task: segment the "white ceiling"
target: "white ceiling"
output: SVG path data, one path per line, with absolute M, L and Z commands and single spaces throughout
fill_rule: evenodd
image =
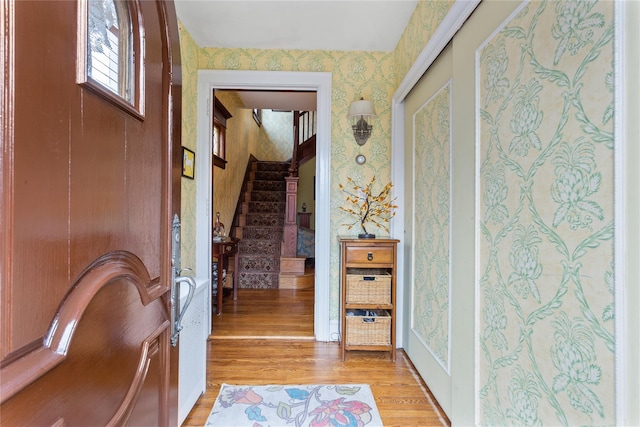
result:
M 315 92 L 284 92 L 262 91 L 237 91 L 245 107 L 252 109 L 296 110 L 301 111 L 316 111 L 317 97 Z
M 417 4 L 417 0 L 234 0 L 174 0 L 177 16 L 200 47 L 278 49 L 357 51 L 393 51 L 397 44 Z M 316 100 L 315 93 L 285 92 L 239 92 L 246 107 L 252 109 L 315 110 Z
M 174 0 L 178 17 L 200 47 L 278 49 L 361 51 L 393 51 L 397 44 L 417 4 L 417 0 L 270 0 Z

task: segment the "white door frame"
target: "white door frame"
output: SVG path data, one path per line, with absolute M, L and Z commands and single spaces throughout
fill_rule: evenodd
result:
M 404 177 L 405 170 L 404 133 L 405 99 L 417 82 L 437 58 L 478 5 L 481 0 L 456 0 L 446 16 L 412 66 L 397 89 L 392 98 L 392 160 L 391 175 L 395 188 L 394 193 L 397 197 L 397 206 L 404 206 L 405 202 L 404 196 L 405 192 Z M 397 346 L 402 347 L 410 329 L 408 321 L 411 304 L 410 285 L 405 283 L 404 271 L 405 255 L 404 245 L 398 247 L 397 264 L 402 267 L 397 269 L 397 282 L 396 299 L 398 303 L 397 317 L 398 321 L 397 336 Z M 402 208 L 395 212 L 393 235 L 401 239 L 404 235 L 405 212 Z
M 210 206 L 212 194 L 211 183 L 211 155 L 203 155 L 211 152 L 211 95 L 214 89 L 231 89 L 297 91 L 317 91 L 316 182 L 315 286 L 314 333 L 316 341 L 330 341 L 331 335 L 335 336 L 330 329 L 330 289 L 329 276 L 326 272 L 330 271 L 330 201 L 331 115 L 331 86 L 332 74 L 328 72 L 291 72 L 231 70 L 198 70 L 197 105 L 197 152 L 203 153 L 196 158 L 196 168 L 200 171 L 196 179 L 196 275 L 197 279 L 210 281 L 211 269 L 211 217 Z M 211 304 L 209 304 L 209 320 L 211 320 Z

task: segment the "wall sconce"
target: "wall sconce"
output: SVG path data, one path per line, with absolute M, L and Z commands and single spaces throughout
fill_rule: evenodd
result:
M 362 100 L 352 102 L 349 108 L 348 117 L 352 123 L 352 127 L 355 139 L 358 145 L 363 146 L 370 137 L 373 126 L 367 122 L 367 118 L 373 118 L 377 117 L 372 101 L 360 99 Z

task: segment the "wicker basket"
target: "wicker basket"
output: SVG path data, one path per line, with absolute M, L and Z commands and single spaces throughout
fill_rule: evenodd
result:
M 346 275 L 346 303 L 379 304 L 391 304 L 391 274 L 385 271 L 376 270 L 372 275 L 372 271 L 366 269 L 361 271 L 355 270 Z
M 368 310 L 373 311 L 376 315 L 372 316 L 346 315 L 346 345 L 359 345 L 382 346 L 387 346 L 391 344 L 391 318 L 388 312 L 384 310 Z

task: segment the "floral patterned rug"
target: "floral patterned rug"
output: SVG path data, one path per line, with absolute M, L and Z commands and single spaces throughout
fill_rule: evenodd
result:
M 302 426 L 319 427 L 323 426 L 376 427 L 383 426 L 373 395 L 369 386 L 365 384 L 325 385 L 279 385 L 257 386 L 223 384 L 205 426 L 236 427 L 246 426 L 253 427 Z

